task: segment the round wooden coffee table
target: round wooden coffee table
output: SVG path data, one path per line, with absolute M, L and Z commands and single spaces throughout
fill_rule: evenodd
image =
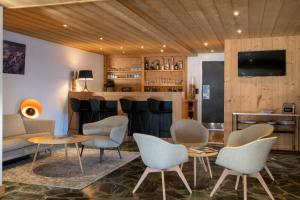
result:
M 215 151 L 207 152 L 198 152 L 191 149 L 193 148 L 189 148 L 188 151 L 188 156 L 194 158 L 194 188 L 196 185 L 196 171 L 197 158 L 198 158 L 204 169 L 207 173 L 207 169 L 208 167 L 209 174 L 211 179 L 212 177 L 212 173 L 210 164 L 209 157 L 213 157 L 217 155 L 218 155 L 218 151 L 214 149 L 213 150 Z M 206 166 L 205 161 L 205 159 L 207 163 L 207 167 Z
M 33 171 L 35 161 L 36 161 L 40 146 L 40 145 L 44 144 L 45 145 L 65 145 L 65 155 L 67 159 L 68 157 L 68 153 L 67 148 L 68 144 L 75 144 L 77 152 L 79 162 L 81 171 L 83 174 L 84 172 L 80 156 L 78 145 L 78 143 L 83 142 L 89 140 L 89 137 L 87 136 L 79 135 L 75 135 L 73 136 L 65 137 L 45 136 L 34 137 L 27 140 L 30 142 L 37 144 L 37 146 L 36 150 L 32 164 L 31 169 Z

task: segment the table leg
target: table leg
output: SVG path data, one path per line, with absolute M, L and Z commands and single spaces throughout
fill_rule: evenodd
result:
M 38 152 L 39 152 L 40 144 L 37 144 L 36 152 L 35 153 L 34 158 L 32 164 L 31 169 L 32 173 L 33 171 L 34 164 L 37 158 Z
M 78 143 L 75 143 L 76 148 L 79 162 L 82 174 L 84 174 L 83 168 L 82 164 L 79 150 Z
M 196 187 L 196 161 L 197 161 L 195 156 L 194 159 L 194 187 Z
M 65 158 L 68 159 L 68 147 L 66 143 L 65 146 Z
M 211 180 L 212 178 L 212 173 L 209 159 L 210 158 L 206 157 L 208 168 L 210 176 Z

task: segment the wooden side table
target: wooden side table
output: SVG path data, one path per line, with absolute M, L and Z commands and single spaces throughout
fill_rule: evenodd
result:
M 190 149 L 188 149 L 188 156 L 193 158 L 194 160 L 194 187 L 196 187 L 196 182 L 197 162 L 197 158 L 198 158 L 204 169 L 207 173 L 207 168 L 208 169 L 210 178 L 212 179 L 212 173 L 210 164 L 209 157 L 213 157 L 218 155 L 218 151 L 217 150 L 214 152 L 206 152 L 200 153 L 195 151 Z M 207 167 L 206 169 L 206 164 L 207 162 Z M 206 163 L 205 162 L 206 159 Z
M 65 147 L 65 153 L 66 159 L 68 156 L 67 149 L 67 145 L 70 144 L 75 144 L 79 162 L 80 168 L 83 175 L 84 172 L 78 146 L 78 143 L 83 142 L 89 140 L 89 136 L 77 135 L 75 136 L 65 137 L 45 136 L 35 137 L 28 139 L 28 141 L 33 143 L 37 144 L 37 146 L 36 150 L 32 164 L 31 169 L 33 171 L 34 166 L 39 150 L 41 144 L 48 145 L 64 145 Z

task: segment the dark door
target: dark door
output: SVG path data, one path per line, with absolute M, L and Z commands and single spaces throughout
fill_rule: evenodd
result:
M 210 122 L 219 123 L 224 123 L 224 61 L 208 61 L 202 63 L 202 82 L 203 86 L 202 91 L 202 122 L 205 123 L 212 123 Z

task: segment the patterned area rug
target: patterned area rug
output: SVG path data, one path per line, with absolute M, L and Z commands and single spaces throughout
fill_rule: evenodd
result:
M 68 153 L 68 159 L 65 158 L 65 153 L 64 149 L 57 150 L 50 155 L 44 156 L 36 161 L 33 173 L 31 171 L 31 162 L 19 163 L 7 169 L 5 169 L 3 173 L 4 181 L 8 181 L 22 183 L 55 187 L 75 189 L 82 189 L 131 161 L 138 157 L 139 153 L 135 152 L 121 151 L 122 159 L 119 159 L 118 151 L 110 150 L 106 150 L 104 156 L 102 163 L 99 162 L 99 150 L 95 149 L 85 149 L 82 158 L 82 162 L 84 170 L 84 174 L 82 174 L 80 168 L 76 150 L 75 148 L 69 148 Z

